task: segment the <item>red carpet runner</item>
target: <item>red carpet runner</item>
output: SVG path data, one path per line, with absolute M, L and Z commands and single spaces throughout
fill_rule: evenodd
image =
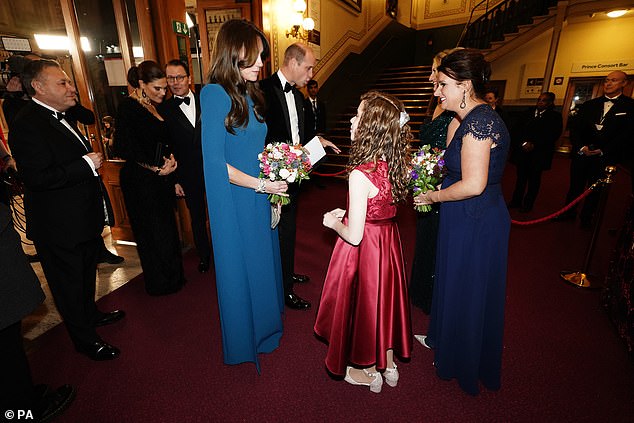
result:
M 514 226 L 511 236 L 505 342 L 501 392 L 483 392 L 475 399 L 461 392 L 456 383 L 439 380 L 434 373 L 432 352 L 416 345 L 410 362 L 400 365 L 401 379 L 397 388 L 385 386 L 381 394 L 328 378 L 323 363 L 326 347 L 312 335 L 315 311 L 288 311 L 285 317 L 285 330 L 279 350 L 261 357 L 262 375 L 258 375 L 253 364 L 226 366 L 222 363 L 219 326 L 213 274 L 201 276 L 196 272 L 196 261 L 190 253 L 185 260 L 188 283 L 179 294 L 155 299 L 144 294 L 141 276 L 99 301 L 103 310 L 121 308 L 127 312 L 126 320 L 98 331 L 109 341 L 123 350 L 120 358 L 111 362 L 93 362 L 74 352 L 64 329 L 58 326 L 40 338 L 40 347 L 30 355 L 35 382 L 56 385 L 70 383 L 77 387 L 77 399 L 58 422 L 352 422 L 631 422 L 634 417 L 634 367 L 601 306 L 600 292 L 578 289 L 559 280 L 559 272 L 564 269 L 579 270 L 590 233 L 579 229 L 573 222 L 551 223 L 524 227 Z M 301 200 L 298 229 L 297 271 L 312 276 L 311 282 L 295 290 L 317 305 L 335 235 L 321 226 L 323 212 L 345 205 L 345 184 L 338 180 L 325 180 L 326 190 L 307 184 Z M 629 190 L 629 175 L 617 175 L 593 267 L 604 275 L 614 237 L 607 234 L 609 228 L 618 228 L 623 219 L 625 197 Z M 532 214 L 512 214 L 516 221 L 538 218 L 561 207 L 567 183 L 567 159 L 556 159 L 555 170 L 545 173 L 542 191 Z M 409 269 L 414 243 L 414 213 L 404 206 L 399 219 Z M 425 332 L 428 318 L 414 308 L 413 321 L 416 334 Z M 514 168 L 509 167 L 504 187 L 508 198 L 514 182 Z

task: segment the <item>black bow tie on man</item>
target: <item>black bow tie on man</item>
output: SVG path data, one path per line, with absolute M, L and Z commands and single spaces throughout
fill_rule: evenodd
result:
M 175 96 L 175 101 L 177 105 L 178 106 L 179 106 L 183 103 L 184 103 L 189 106 L 191 100 L 189 96 L 185 97 L 183 97 Z
M 286 82 L 284 88 L 284 92 L 287 93 L 292 90 L 292 85 L 288 82 Z
M 54 112 L 54 116 L 58 121 L 62 121 L 60 120 L 65 119 L 65 112 Z

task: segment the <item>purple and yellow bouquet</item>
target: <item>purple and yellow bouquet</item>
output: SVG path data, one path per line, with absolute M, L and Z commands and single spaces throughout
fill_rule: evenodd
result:
M 444 158 L 444 150 L 433 148 L 429 145 L 424 145 L 412 156 L 410 175 L 411 180 L 410 185 L 413 191 L 414 196 L 436 189 L 436 186 L 441 183 L 446 172 Z M 415 210 L 422 212 L 428 212 L 432 210 L 432 205 L 415 206 Z
M 307 152 L 301 145 L 290 145 L 287 143 L 268 143 L 262 152 L 258 156 L 260 163 L 260 178 L 266 178 L 272 181 L 285 181 L 290 184 L 296 182 L 300 183 L 303 179 L 309 179 L 309 173 L 312 168 Z M 290 197 L 274 194 L 269 194 L 268 198 L 271 203 L 275 205 L 279 204 L 285 205 L 290 203 Z

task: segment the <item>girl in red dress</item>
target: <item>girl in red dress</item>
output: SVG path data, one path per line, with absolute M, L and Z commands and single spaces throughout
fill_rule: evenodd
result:
M 329 344 L 325 361 L 327 369 L 334 375 L 344 376 L 344 380 L 354 385 L 369 386 L 371 391 L 377 393 L 381 391 L 384 376 L 388 385 L 395 387 L 400 377 L 393 357 L 410 358 L 412 337 L 409 304 L 400 237 L 395 220 L 396 202 L 405 198 L 409 179 L 407 147 L 412 136 L 407 122 L 409 118 L 402 103 L 392 96 L 374 91 L 362 95 L 356 114 L 351 120 L 351 147 L 348 167 L 349 179 L 348 210 L 336 209 L 324 214 L 323 224 L 339 234 L 331 259 L 323 290 L 314 331 Z

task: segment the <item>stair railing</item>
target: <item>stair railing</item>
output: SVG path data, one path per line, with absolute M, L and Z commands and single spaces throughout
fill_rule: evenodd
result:
M 458 43 L 459 46 L 481 49 L 488 49 L 493 41 L 503 41 L 505 34 L 517 32 L 518 26 L 532 23 L 532 17 L 548 14 L 548 8 L 556 5 L 558 0 L 505 0 L 489 10 L 487 5 L 487 11 L 472 23 L 470 22 L 474 12 L 485 0 L 479 3 L 472 9 L 470 18 L 465 27 Z

